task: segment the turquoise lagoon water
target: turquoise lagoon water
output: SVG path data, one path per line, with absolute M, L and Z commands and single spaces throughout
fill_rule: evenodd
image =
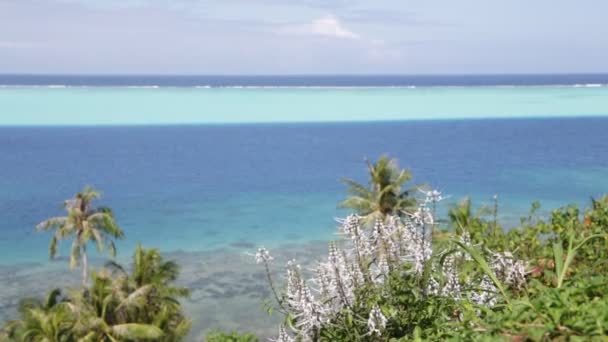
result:
M 288 87 L 270 88 L 256 87 L 252 88 L 140 87 L 0 87 L 0 125 L 80 125 L 97 124 L 114 125 L 129 124 L 197 124 L 299 122 L 384 121 L 418 119 L 509 118 L 587 116 L 602 116 L 608 112 L 608 87 L 591 85 L 586 87 L 564 86 L 502 86 L 480 87 L 428 87 L 410 88 L 406 87 L 350 88 L 300 88 Z

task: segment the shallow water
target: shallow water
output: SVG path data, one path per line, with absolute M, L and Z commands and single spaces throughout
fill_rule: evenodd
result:
M 0 101 L 2 108 L 1 125 L 76 125 L 99 124 L 117 125 L 126 124 L 193 124 L 304 122 L 382 121 L 386 120 L 487 118 L 602 116 L 608 113 L 608 85 L 593 86 L 503 86 L 481 87 L 431 87 L 409 88 L 405 87 L 353 88 L 225 88 L 163 87 L 159 88 L 139 87 L 0 87 Z
M 233 246 L 233 247 L 202 252 L 179 252 L 167 253 L 165 257 L 178 262 L 181 267 L 181 275 L 176 285 L 188 287 L 191 291 L 190 298 L 182 301 L 184 310 L 193 323 L 188 341 L 201 341 L 210 329 L 235 330 L 252 332 L 264 339 L 275 335 L 282 317 L 278 314 L 269 315 L 263 309 L 264 300 L 271 299 L 265 273 L 263 267 L 255 264 L 254 259 L 248 254 L 250 250 L 249 246 Z M 67 271 L 67 260 L 59 260 L 51 264 L 45 263 L 34 263 L 0 267 L 0 321 L 14 318 L 19 299 L 34 294 L 45 294 L 52 288 L 77 288 L 80 283 L 80 270 Z M 302 244 L 285 244 L 273 250 L 274 262 L 271 270 L 278 287 L 283 285 L 283 267 L 288 260 L 295 258 L 305 270 L 312 266 L 315 259 L 326 252 L 327 246 L 325 242 L 310 242 Z M 102 259 L 93 259 L 92 267 L 100 268 L 103 263 Z M 118 261 L 128 264 L 127 258 L 122 258 Z

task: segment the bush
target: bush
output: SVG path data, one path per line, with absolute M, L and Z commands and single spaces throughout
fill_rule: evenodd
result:
M 339 232 L 345 239 L 330 243 L 328 256 L 308 278 L 294 260 L 287 265 L 287 286 L 283 292 L 276 292 L 276 310 L 285 314 L 284 324 L 280 327 L 278 341 L 309 340 L 336 341 L 443 340 L 493 340 L 520 341 L 605 340 L 608 332 L 608 197 L 592 201 L 592 206 L 582 212 L 572 205 L 553 211 L 547 221 L 536 218 L 539 204 L 533 204 L 530 215 L 521 221 L 521 227 L 506 231 L 495 222 L 496 212 L 481 210 L 473 217 L 470 201 L 466 200 L 451 208 L 448 221 L 441 227 L 427 206 L 435 200 L 428 197 L 416 211 L 405 217 L 389 216 L 377 220 L 373 226 L 366 226 L 364 217 L 353 215 L 341 221 Z M 256 253 L 257 261 L 268 269 L 272 260 L 269 252 L 262 248 Z

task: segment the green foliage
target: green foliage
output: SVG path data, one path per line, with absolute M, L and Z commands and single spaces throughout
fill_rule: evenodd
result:
M 605 340 L 608 335 L 608 283 L 606 251 L 608 250 L 608 196 L 598 200 L 592 199 L 592 206 L 584 211 L 583 216 L 578 208 L 572 205 L 552 211 L 548 222 L 535 218 L 535 213 L 541 206 L 537 203 L 533 204 L 531 214 L 521 221 L 521 226 L 504 233 L 493 235 L 488 234 L 491 228 L 487 222 L 481 220 L 479 225 L 471 226 L 473 242 L 483 246 L 491 246 L 513 251 L 521 259 L 528 260 L 528 281 L 524 292 L 510 294 L 513 298 L 513 305 L 507 310 L 487 310 L 483 319 L 466 323 L 475 327 L 479 336 L 502 337 L 509 340 L 557 341 L 562 340 Z
M 418 278 L 411 276 L 407 273 L 393 272 L 383 287 L 379 289 L 372 286 L 363 287 L 357 294 L 357 300 L 352 307 L 343 311 L 321 329 L 321 341 L 348 341 L 375 340 L 384 341 L 390 338 L 410 340 L 416 336 L 420 337 L 440 339 L 447 335 L 443 332 L 458 312 L 458 307 L 455 301 L 450 298 L 426 294 Z M 384 316 L 388 317 L 388 323 L 383 336 L 369 336 L 367 324 L 370 310 L 377 304 Z
M 258 342 L 259 340 L 255 335 L 248 333 L 241 334 L 235 331 L 226 333 L 228 332 L 219 331 L 215 330 L 207 334 L 204 341 L 211 342 Z
M 407 270 L 393 270 L 382 287 L 364 286 L 356 294 L 356 303 L 342 310 L 320 328 L 320 341 L 414 341 L 419 340 L 490 341 L 608 341 L 608 196 L 597 200 L 593 199 L 590 207 L 582 211 L 572 205 L 552 211 L 546 221 L 537 217 L 540 204 L 534 202 L 529 216 L 521 220 L 521 226 L 507 230 L 500 227 L 492 217 L 495 213 L 483 208 L 474 214 L 470 200 L 466 199 L 452 207 L 448 215 L 447 228 L 435 237 L 434 258 L 442 263 L 450 253 L 464 252 L 470 257 L 461 267 L 459 278 L 464 284 L 475 278 L 488 277 L 495 285 L 498 302 L 492 306 L 479 305 L 466 298 L 454 299 L 429 293 L 425 281 L 412 276 Z M 498 277 L 490 261 L 495 251 L 526 262 L 526 281 L 523 287 L 510 286 Z M 368 325 L 370 310 L 377 305 L 387 320 L 383 334 L 371 334 Z M 470 243 L 465 243 L 458 239 L 466 232 L 470 237 Z
M 44 301 L 32 298 L 27 298 L 20 301 L 19 309 L 22 319 L 7 322 L 0 332 L 0 340 L 5 341 L 71 341 L 74 336 L 73 332 L 76 324 L 76 321 L 71 313 L 71 309 L 68 303 L 64 302 L 59 288 L 51 291 Z
M 20 309 L 20 319 L 8 322 L 2 330 L 2 341 L 109 341 L 140 341 L 145 340 L 167 342 L 180 341 L 189 331 L 190 323 L 182 314 L 179 299 L 188 295 L 187 289 L 171 285 L 179 273 L 179 267 L 173 262 L 164 260 L 157 249 L 148 250 L 138 246 L 134 255 L 133 271 L 129 275 L 121 266 L 114 263 L 99 272 L 91 272 L 91 285 L 83 289 L 72 290 L 66 298 L 61 296 L 59 290 L 52 291 L 45 301 L 30 299 L 23 300 Z
M 605 275 L 591 278 L 578 278 L 569 280 L 560 288 L 545 285 L 536 280 L 529 283 L 528 296 L 515 302 L 511 310 L 499 311 L 490 311 L 483 321 L 478 323 L 483 333 L 492 336 L 519 336 L 531 340 L 539 341 L 582 340 L 604 340 L 608 334 L 608 299 L 605 292 L 608 287 L 608 283 Z

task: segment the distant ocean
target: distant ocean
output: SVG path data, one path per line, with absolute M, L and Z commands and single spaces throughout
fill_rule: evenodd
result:
M 608 73 L 606 74 L 552 74 L 530 75 L 523 74 L 505 75 L 265 75 L 252 76 L 234 75 L 197 75 L 191 76 L 181 75 L 20 75 L 0 74 L 0 85 L 9 86 L 68 86 L 101 87 L 105 86 L 114 87 L 221 87 L 416 87 L 467 86 L 595 86 L 608 85 Z
M 6 76 L 0 78 L 0 165 L 0 263 L 6 266 L 46 262 L 49 235 L 34 233 L 34 225 L 45 218 L 62 214 L 61 202 L 86 185 L 93 185 L 104 191 L 103 203 L 114 208 L 127 237 L 118 246 L 120 257 L 127 257 L 138 242 L 170 252 L 212 250 L 225 247 L 241 255 L 263 244 L 269 247 L 336 238 L 334 217 L 345 214 L 335 206 L 345 195 L 345 186 L 339 181 L 342 176 L 366 181 L 365 158 L 372 160 L 384 153 L 399 159 L 401 166 L 412 170 L 416 183 L 427 183 L 451 196 L 442 207 L 470 195 L 475 205 L 490 204 L 493 194 L 499 195 L 501 217 L 512 224 L 527 213 L 531 201 L 540 200 L 545 210 L 570 203 L 587 204 L 590 197 L 608 193 L 608 75 L 365 77 L 356 76 L 274 77 L 191 77 Z M 116 111 L 151 125 L 82 126 L 90 117 L 113 116 Z M 428 117 L 436 120 L 404 120 L 399 111 L 410 106 L 426 114 L 424 106 L 441 110 L 443 115 Z M 206 119 L 197 124 L 178 121 L 166 126 L 151 119 L 178 117 L 186 110 Z M 294 122 L 326 120 L 277 120 L 286 117 L 321 119 L 333 115 L 331 122 Z M 53 125 L 55 117 L 74 120 Z M 22 121 L 25 117 L 45 119 L 41 122 Z M 231 105 L 230 111 L 222 113 L 221 104 Z M 347 121 L 351 111 L 356 114 L 352 123 Z M 474 110 L 473 116 L 460 115 L 468 110 Z M 160 89 L 140 88 L 157 85 Z M 418 93 L 411 95 L 412 86 Z

